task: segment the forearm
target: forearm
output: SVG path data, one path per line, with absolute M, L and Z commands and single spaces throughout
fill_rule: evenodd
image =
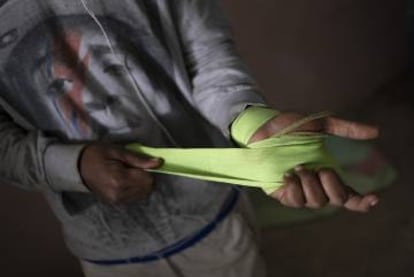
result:
M 44 136 L 41 132 L 25 130 L 13 121 L 13 119 L 5 112 L 0 110 L 0 172 L 1 179 L 5 182 L 29 190 L 79 191 L 88 191 L 82 183 L 77 166 L 77 161 L 83 145 L 68 145 L 58 144 L 56 139 Z
M 236 50 L 229 26 L 216 0 L 206 1 L 199 1 L 187 0 L 182 2 L 180 22 L 185 58 L 192 83 L 194 100 L 203 115 L 226 134 L 228 134 L 228 127 L 237 115 L 249 105 L 263 105 L 264 102 L 254 81 Z

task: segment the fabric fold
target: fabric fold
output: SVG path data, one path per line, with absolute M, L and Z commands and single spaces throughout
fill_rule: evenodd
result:
M 319 134 L 297 134 L 277 135 L 261 141 L 249 144 L 250 137 L 264 124 L 280 112 L 262 107 L 249 107 L 234 122 L 231 129 L 232 138 L 241 147 L 237 148 L 152 148 L 137 144 L 126 145 L 129 150 L 154 157 L 162 158 L 164 162 L 162 166 L 152 172 L 168 174 L 224 183 L 261 188 L 268 194 L 272 193 L 282 185 L 284 174 L 292 170 L 295 166 L 300 165 L 313 169 L 322 168 L 332 168 L 339 169 L 337 164 L 324 147 L 324 142 L 327 136 Z M 312 120 L 316 117 L 311 116 Z

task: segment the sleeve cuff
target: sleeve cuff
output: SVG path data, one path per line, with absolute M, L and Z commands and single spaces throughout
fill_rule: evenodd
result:
M 267 107 L 254 105 L 248 107 L 238 115 L 236 119 L 232 122 L 231 129 L 231 136 L 234 141 L 240 146 L 245 147 L 248 145 L 251 138 L 258 130 L 262 126 L 271 119 L 278 115 L 280 112 L 274 109 Z
M 46 175 L 46 178 L 51 188 L 56 191 L 90 192 L 83 182 L 78 167 L 78 163 L 80 155 L 85 145 L 51 144 L 46 150 L 44 157 L 44 163 Z
M 220 104 L 216 106 L 212 115 L 213 119 L 216 123 L 224 135 L 228 138 L 230 138 L 230 128 L 234 120 L 249 106 L 257 106 L 266 107 L 266 105 L 262 98 L 255 93 L 249 93 L 241 94 L 241 93 L 235 97 L 230 97 L 227 99 L 224 97 L 221 99 Z

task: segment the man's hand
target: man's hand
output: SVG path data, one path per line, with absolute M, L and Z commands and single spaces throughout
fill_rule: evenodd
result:
M 87 187 L 99 197 L 110 204 L 114 204 L 144 199 L 149 196 L 153 188 L 153 179 L 151 175 L 143 170 L 156 168 L 161 165 L 161 161 L 157 159 L 153 159 L 133 153 L 119 147 L 107 145 L 93 144 L 85 147 L 82 153 L 79 164 L 80 173 Z
M 299 208 L 303 207 L 314 208 L 321 208 L 328 204 L 340 207 L 344 207 L 349 210 L 360 212 L 366 212 L 378 203 L 378 197 L 372 194 L 363 196 L 344 184 L 336 172 L 330 169 L 324 169 L 317 171 L 308 170 L 299 164 L 292 173 L 287 173 L 284 178 L 284 185 L 276 191 L 272 193 L 272 197 L 278 200 L 285 206 Z M 302 126 L 295 131 L 319 132 L 343 137 L 353 139 L 363 140 L 376 138 L 379 132 L 377 128 L 359 123 L 351 122 L 332 117 L 329 117 L 325 119 L 312 121 Z M 294 113 L 281 113 L 261 127 L 252 137 L 250 142 L 258 141 L 269 137 L 277 133 L 299 119 L 304 117 Z

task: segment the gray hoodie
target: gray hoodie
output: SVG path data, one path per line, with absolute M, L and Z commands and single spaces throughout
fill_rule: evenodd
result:
M 0 173 L 3 184 L 12 184 L 25 189 L 41 191 L 46 197 L 52 209 L 61 222 L 68 247 L 80 258 L 94 260 L 125 259 L 154 252 L 189 237 L 209 224 L 220 211 L 232 189 L 227 185 L 156 174 L 156 189 L 147 200 L 119 205 L 107 205 L 92 195 L 82 182 L 77 165 L 80 153 L 85 143 L 97 140 L 116 143 L 139 142 L 150 146 L 193 147 L 229 146 L 228 128 L 232 121 L 248 104 L 263 104 L 252 80 L 236 53 L 229 29 L 215 0 L 90 0 L 79 0 L 0 0 Z

